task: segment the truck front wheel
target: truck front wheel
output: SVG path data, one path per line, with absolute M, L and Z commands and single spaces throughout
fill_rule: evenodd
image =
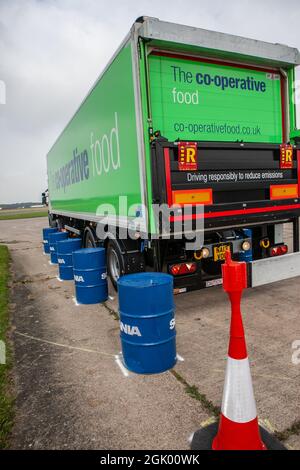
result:
M 117 243 L 113 240 L 109 240 L 107 247 L 107 264 L 108 274 L 116 291 L 117 289 L 117 282 L 119 278 L 124 272 L 124 259 L 120 249 Z
M 57 222 L 54 218 L 53 215 L 48 212 L 48 215 L 49 227 L 54 228 L 58 227 L 57 226 Z

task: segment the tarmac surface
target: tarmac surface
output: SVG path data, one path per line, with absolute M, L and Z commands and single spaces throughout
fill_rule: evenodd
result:
M 152 376 L 142 376 L 127 372 L 120 365 L 118 357 L 120 350 L 117 297 L 112 289 L 111 298 L 105 305 L 77 306 L 74 301 L 74 287 L 71 281 L 60 282 L 57 278 L 57 267 L 49 264 L 49 258 L 42 253 L 41 229 L 48 224 L 46 218 L 0 221 L 0 243 L 8 245 L 11 255 L 11 298 L 12 338 L 15 357 L 14 372 L 16 399 L 16 417 L 10 448 L 22 449 L 189 449 L 191 435 L 202 426 L 215 420 L 221 403 L 227 352 L 230 312 L 229 303 L 221 286 L 176 296 L 177 351 L 181 359 L 172 371 Z M 259 420 L 269 431 L 276 434 L 288 448 L 300 449 L 300 366 L 292 363 L 293 342 L 300 339 L 300 279 L 296 278 L 244 292 L 242 310 Z

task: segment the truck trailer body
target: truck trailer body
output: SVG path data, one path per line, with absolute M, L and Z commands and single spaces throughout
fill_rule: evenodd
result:
M 147 270 L 165 271 L 173 275 L 176 293 L 221 284 L 221 267 L 226 249 L 230 248 L 234 258 L 248 262 L 249 285 L 253 286 L 299 275 L 300 155 L 300 135 L 296 123 L 294 79 L 295 67 L 300 64 L 300 53 L 294 48 L 160 21 L 154 18 L 140 17 L 133 25 L 130 32 L 47 155 L 50 223 L 82 235 L 84 246 L 102 245 L 107 248 L 108 271 L 114 286 L 119 275 Z M 293 253 L 287 254 L 288 247 L 284 240 L 283 227 L 285 223 L 293 224 Z

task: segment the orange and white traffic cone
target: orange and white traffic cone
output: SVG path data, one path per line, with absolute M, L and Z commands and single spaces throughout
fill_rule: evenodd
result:
M 229 249 L 226 253 L 226 262 L 222 265 L 223 281 L 223 289 L 228 293 L 231 304 L 231 315 L 230 338 L 221 413 L 218 432 L 213 441 L 212 446 L 213 450 L 267 450 L 261 439 L 259 429 L 254 395 L 245 339 L 244 331 L 240 307 L 241 298 L 243 289 L 247 287 L 247 283 L 246 262 L 233 262 Z

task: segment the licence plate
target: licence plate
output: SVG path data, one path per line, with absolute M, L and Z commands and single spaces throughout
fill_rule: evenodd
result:
M 223 261 L 225 260 L 225 256 L 227 249 L 230 249 L 230 244 L 223 244 L 214 247 L 214 261 Z

